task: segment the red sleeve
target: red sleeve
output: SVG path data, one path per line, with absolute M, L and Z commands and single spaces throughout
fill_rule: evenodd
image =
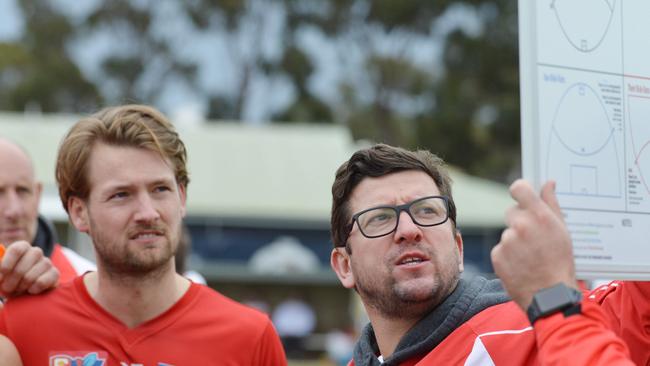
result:
M 9 335 L 9 326 L 7 323 L 7 311 L 5 307 L 6 306 L 6 302 L 5 302 L 4 306 L 0 307 L 0 335 L 10 336 Z
M 650 365 L 650 282 L 644 281 L 625 281 L 623 282 L 615 282 L 599 287 L 592 292 L 587 298 L 600 304 L 605 314 L 606 321 L 609 326 L 629 347 L 631 358 L 637 365 Z
M 7 333 L 7 331 L 4 316 L 4 311 L 0 310 L 0 335 L 6 335 Z
M 287 362 L 283 347 L 279 338 L 271 322 L 269 320 L 267 326 L 262 336 L 253 350 L 254 354 L 252 364 L 262 366 L 266 365 L 271 366 L 286 366 Z
M 582 314 L 565 317 L 561 312 L 546 318 L 539 319 L 534 326 L 537 338 L 539 357 L 543 365 L 548 366 L 570 365 L 575 366 L 587 365 L 592 366 L 633 366 L 634 364 L 629 357 L 629 351 L 625 343 L 612 332 L 606 325 L 603 312 L 597 304 L 592 301 L 584 300 L 582 304 Z

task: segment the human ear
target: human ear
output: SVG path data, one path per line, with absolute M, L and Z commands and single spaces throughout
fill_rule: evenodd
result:
M 457 230 L 454 234 L 454 240 L 455 240 L 459 255 L 459 272 L 463 272 L 464 271 L 463 258 L 463 241 L 461 233 Z
M 347 288 L 355 288 L 355 281 L 354 274 L 351 267 L 351 260 L 350 255 L 346 252 L 344 248 L 339 247 L 333 249 L 331 254 L 330 263 L 332 268 L 336 274 L 340 281 L 343 286 Z
M 70 218 L 71 223 L 74 225 L 77 230 L 81 232 L 87 233 L 89 232 L 89 228 L 88 209 L 85 201 L 78 197 L 73 196 L 68 199 L 68 211 Z

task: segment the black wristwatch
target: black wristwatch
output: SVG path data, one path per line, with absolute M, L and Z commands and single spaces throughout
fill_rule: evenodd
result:
M 534 296 L 531 304 L 526 311 L 531 324 L 540 318 L 545 317 L 561 312 L 566 316 L 577 314 L 581 312 L 580 302 L 582 298 L 581 292 L 576 289 L 566 286 L 563 282 L 551 287 L 540 290 Z

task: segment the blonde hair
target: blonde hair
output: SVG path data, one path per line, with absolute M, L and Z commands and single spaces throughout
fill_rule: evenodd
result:
M 56 177 L 60 198 L 66 212 L 69 200 L 73 196 L 83 199 L 87 199 L 90 189 L 87 176 L 88 168 L 87 164 L 94 145 L 98 142 L 116 146 L 127 146 L 147 149 L 158 153 L 172 163 L 177 183 L 186 188 L 189 183 L 189 175 L 186 167 L 187 155 L 185 146 L 173 126 L 162 113 L 154 108 L 143 105 L 122 105 L 124 106 L 109 107 L 77 122 L 70 130 L 62 141 L 59 149 L 56 166 Z

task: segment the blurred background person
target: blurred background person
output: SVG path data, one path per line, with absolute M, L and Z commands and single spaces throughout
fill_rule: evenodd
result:
M 32 162 L 29 156 L 20 146 L 5 138 L 0 137 L 0 243 L 11 246 L 13 242 L 24 241 L 41 250 L 44 255 L 50 259 L 54 266 L 58 269 L 60 281 L 65 282 L 87 271 L 95 269 L 95 265 L 91 262 L 70 249 L 59 244 L 56 232 L 50 222 L 38 214 L 40 198 L 42 191 L 42 184 L 36 180 Z M 11 278 L 6 278 L 3 282 L 9 286 L 15 281 Z M 27 287 L 27 280 L 20 286 Z
M 192 282 L 205 285 L 207 284 L 205 277 L 196 271 L 188 268 L 189 257 L 192 251 L 191 235 L 186 225 L 183 224 L 179 243 L 175 257 L 176 272 L 191 280 Z
M 287 357 L 292 358 L 303 358 L 307 350 L 307 343 L 308 337 L 314 332 L 316 325 L 316 315 L 311 306 L 299 298 L 288 298 L 277 304 L 272 313 L 271 319 L 282 341 Z

